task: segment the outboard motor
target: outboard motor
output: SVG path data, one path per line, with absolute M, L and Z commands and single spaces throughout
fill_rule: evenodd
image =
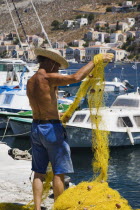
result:
M 131 85 L 128 80 L 124 80 L 123 83 L 127 88 L 134 89 L 134 85 Z

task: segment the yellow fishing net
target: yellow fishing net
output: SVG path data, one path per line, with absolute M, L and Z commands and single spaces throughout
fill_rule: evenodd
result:
M 99 54 L 94 57 L 94 62 L 95 66 L 93 70 L 90 74 L 81 85 L 78 91 L 74 102 L 69 108 L 63 116 L 61 120 L 65 122 L 73 113 L 78 106 L 78 105 L 81 100 L 87 93 L 88 97 L 88 101 L 90 112 L 90 116 L 92 127 L 92 147 L 94 155 L 93 164 L 92 162 L 94 174 L 94 178 L 92 182 L 83 182 L 77 185 L 66 190 L 63 194 L 59 196 L 54 205 L 53 210 L 113 210 L 117 209 L 128 210 L 133 210 L 129 205 L 127 200 L 121 197 L 121 196 L 118 192 L 114 190 L 109 187 L 107 182 L 108 174 L 108 163 L 109 157 L 108 140 L 108 136 L 109 132 L 106 132 L 98 129 L 102 120 L 100 116 L 100 107 L 102 107 L 104 103 L 103 99 L 104 87 L 104 68 L 107 64 L 103 63 L 103 54 Z M 96 108 L 96 114 L 94 113 Z
M 92 127 L 92 147 L 94 155 L 93 161 L 92 166 L 93 164 L 94 177 L 92 182 L 83 182 L 77 185 L 66 190 L 63 194 L 59 196 L 54 205 L 52 210 L 114 210 L 118 209 L 127 210 L 133 210 L 129 205 L 127 200 L 121 197 L 121 195 L 115 190 L 111 189 L 108 185 L 107 181 L 108 175 L 108 162 L 109 158 L 108 139 L 108 132 L 98 130 L 101 122 L 100 112 L 100 108 L 103 104 L 104 82 L 104 68 L 107 63 L 103 63 L 103 54 L 99 54 L 94 57 L 94 62 L 95 66 L 92 72 L 86 78 L 81 85 L 78 91 L 74 102 L 69 108 L 63 116 L 61 120 L 65 123 L 69 117 L 70 117 L 78 106 L 82 98 L 87 94 L 90 111 L 90 115 Z M 27 206 L 21 207 L 9 204 L 0 204 L 0 210 L 33 210 L 34 208 L 32 200 Z M 50 172 L 46 177 L 46 181 L 44 185 L 44 191 L 42 200 L 47 197 L 52 179 L 53 174 Z M 96 114 L 94 113 L 96 108 Z

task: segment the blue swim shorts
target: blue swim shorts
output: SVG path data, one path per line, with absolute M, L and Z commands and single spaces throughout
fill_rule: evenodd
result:
M 32 170 L 38 173 L 45 174 L 46 174 L 47 167 L 50 160 L 52 166 L 53 172 L 54 174 L 58 174 L 73 173 L 73 167 L 71 159 L 71 154 L 70 149 L 67 138 L 66 131 L 62 124 L 59 120 L 48 120 L 47 123 L 43 123 L 39 120 L 36 120 L 32 122 L 31 133 L 32 155 Z

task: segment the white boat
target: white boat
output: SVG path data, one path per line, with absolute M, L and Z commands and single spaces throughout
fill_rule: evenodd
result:
M 119 81 L 121 80 L 115 77 L 113 80 L 114 81 L 105 81 L 105 86 L 104 91 L 107 92 L 115 92 L 113 93 L 122 92 L 126 92 L 128 88 L 126 86 L 123 82 Z
M 26 90 L 18 89 L 13 90 L 9 89 L 11 90 L 4 90 L 4 91 L 0 93 L 0 129 L 3 128 L 5 128 L 7 123 L 7 119 L 11 116 L 13 116 L 26 117 L 23 115 L 18 115 L 18 113 L 23 112 L 21 113 L 25 112 L 32 113 L 32 110 L 30 106 L 28 98 L 26 94 Z M 66 97 L 65 91 L 58 91 L 58 98 L 57 103 L 58 101 L 58 106 L 59 112 L 65 112 L 73 101 L 72 96 L 71 99 L 70 99 Z M 28 117 L 32 117 L 32 114 L 28 114 Z
M 109 139 L 109 145 L 112 146 L 122 146 L 140 144 L 140 96 L 139 92 L 134 92 L 136 93 L 130 93 L 123 95 L 118 96 L 114 102 L 111 107 L 106 107 L 100 108 L 98 115 L 96 115 L 96 109 L 92 109 L 92 114 L 101 119 L 101 121 L 99 125 L 99 130 L 104 131 L 108 131 L 110 132 Z M 90 119 L 90 113 L 89 109 L 84 109 L 80 111 L 76 111 L 68 122 L 66 127 L 68 136 L 71 147 L 91 147 L 92 131 L 91 129 L 92 127 Z M 95 125 L 93 125 L 93 128 L 96 129 Z
M 31 67 L 25 62 L 21 60 L 10 58 L 12 59 L 0 59 L 0 88 L 9 87 L 14 88 L 12 87 L 18 86 L 21 78 L 21 76 L 24 72 L 24 77 L 25 83 L 26 85 L 27 80 L 33 75 L 36 68 L 35 66 Z
M 116 77 L 112 80 L 114 81 L 104 81 L 105 86 L 104 87 L 104 92 L 107 93 L 111 93 L 116 95 L 118 92 L 118 94 L 121 93 L 125 93 L 126 91 L 134 88 L 134 86 L 129 83 L 128 80 L 125 80 L 121 82 L 119 78 Z M 71 85 L 61 86 L 59 87 L 60 89 L 68 92 L 72 95 L 75 95 L 76 94 L 81 83 L 82 82 L 77 82 L 79 83 L 69 84 Z

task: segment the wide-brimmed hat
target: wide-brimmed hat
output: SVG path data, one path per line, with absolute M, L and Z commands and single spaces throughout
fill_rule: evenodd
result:
M 61 55 L 60 51 L 57 50 L 52 48 L 45 48 L 47 49 L 43 48 L 35 48 L 34 51 L 35 55 L 38 56 L 43 56 L 49 58 L 50 58 L 50 59 L 55 61 L 61 65 L 60 67 L 61 69 L 65 69 L 69 67 L 69 65 L 66 59 Z

